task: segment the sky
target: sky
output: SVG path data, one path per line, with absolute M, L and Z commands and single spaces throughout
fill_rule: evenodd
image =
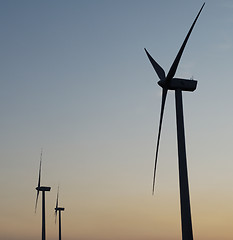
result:
M 58 239 L 58 225 L 55 225 L 54 210 L 58 184 L 60 187 L 60 206 L 66 208 L 62 215 L 62 239 L 71 240 L 181 240 L 181 233 L 174 92 L 169 92 L 166 104 L 157 170 L 155 195 L 151 196 L 155 149 L 161 100 L 161 89 L 157 84 L 158 78 L 144 52 L 144 46 L 167 73 L 203 1 L 167 0 L 86 0 L 48 0 L 33 1 L 25 0 L 0 0 L 1 55 L 0 60 L 0 109 L 1 113 L 0 124 L 1 133 L 0 138 L 0 240 L 41 240 L 41 194 L 36 214 L 34 210 L 41 147 L 43 150 L 42 173 L 41 184 L 53 188 L 46 195 L 46 223 L 47 239 L 53 240 Z M 206 0 L 206 4 L 191 35 L 177 70 L 176 77 L 193 78 L 199 81 L 195 92 L 183 94 L 190 193 L 194 239 L 203 240 L 229 240 L 233 238 L 233 147 L 232 77 L 233 55 L 233 2 L 229 0 Z

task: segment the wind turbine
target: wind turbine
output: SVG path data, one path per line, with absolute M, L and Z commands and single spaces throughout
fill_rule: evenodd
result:
M 155 157 L 154 171 L 153 180 L 153 195 L 154 193 L 155 181 L 156 169 L 158 154 L 161 132 L 162 123 L 164 112 L 165 103 L 168 90 L 174 90 L 175 92 L 176 111 L 177 131 L 178 154 L 179 170 L 180 199 L 181 212 L 182 234 L 182 240 L 193 240 L 192 225 L 189 194 L 188 177 L 186 155 L 185 140 L 184 123 L 183 114 L 182 91 L 194 91 L 197 85 L 197 81 L 188 79 L 174 78 L 176 71 L 185 47 L 188 40 L 196 22 L 205 4 L 204 3 L 198 13 L 174 61 L 166 77 L 165 72 L 163 69 L 151 56 L 145 48 L 145 51 L 150 61 L 160 80 L 158 84 L 162 89 L 162 97 L 160 117 Z
M 58 205 L 59 199 L 59 188 L 58 186 L 57 195 L 56 203 L 55 212 L 55 221 L 56 223 L 57 216 L 57 212 L 59 212 L 59 240 L 61 240 L 61 211 L 64 211 L 65 209 L 66 208 L 58 207 L 59 203 Z
M 38 186 L 36 188 L 37 192 L 35 208 L 35 212 L 36 212 L 38 200 L 39 194 L 41 190 L 42 194 L 42 240 L 45 240 L 46 239 L 45 222 L 45 193 L 46 191 L 50 191 L 51 189 L 51 187 L 42 186 L 40 185 L 41 177 L 41 171 L 42 155 L 42 151 L 41 149 L 40 162 L 39 169 Z

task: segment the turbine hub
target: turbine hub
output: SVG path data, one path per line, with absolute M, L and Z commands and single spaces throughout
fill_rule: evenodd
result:
M 157 82 L 159 86 L 163 88 L 166 87 L 167 87 L 167 81 L 165 80 L 161 80 Z

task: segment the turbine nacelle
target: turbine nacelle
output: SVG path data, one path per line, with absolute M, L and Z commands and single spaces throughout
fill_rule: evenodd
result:
M 191 91 L 191 92 L 195 90 L 197 86 L 197 81 L 195 80 L 179 78 L 173 78 L 169 81 L 166 80 L 168 79 L 158 81 L 158 85 L 169 90 L 174 90 L 179 89 L 183 91 Z
M 41 186 L 36 187 L 36 190 L 39 191 L 50 191 L 51 189 L 51 187 Z
M 64 211 L 66 209 L 61 207 L 57 207 L 53 209 L 55 209 L 55 211 Z

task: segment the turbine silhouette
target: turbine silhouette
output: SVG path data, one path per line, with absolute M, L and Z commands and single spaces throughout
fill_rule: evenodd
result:
M 45 222 L 45 193 L 46 191 L 50 191 L 51 187 L 42 186 L 40 185 L 41 179 L 41 172 L 42 156 L 42 151 L 41 149 L 40 162 L 39 169 L 38 186 L 36 187 L 37 193 L 36 197 L 35 212 L 36 212 L 38 200 L 40 191 L 42 192 L 42 240 L 45 240 L 46 239 Z
M 156 170 L 160 140 L 162 124 L 164 112 L 166 98 L 168 90 L 175 90 L 176 111 L 177 131 L 178 154 L 179 164 L 179 173 L 180 195 L 181 214 L 182 230 L 182 240 L 193 240 L 192 226 L 190 205 L 189 192 L 188 179 L 187 166 L 186 155 L 185 142 L 184 123 L 183 114 L 182 91 L 194 91 L 197 85 L 197 81 L 188 79 L 174 78 L 176 71 L 185 47 L 192 31 L 197 20 L 205 4 L 204 3 L 198 13 L 176 57 L 167 75 L 167 77 L 163 69 L 152 57 L 146 49 L 144 49 L 152 65 L 160 80 L 158 84 L 162 89 L 162 98 L 159 125 L 155 155 L 153 182 L 152 192 L 154 195 L 155 182 Z
M 61 240 L 61 211 L 64 211 L 65 209 L 66 208 L 58 207 L 59 205 L 59 187 L 58 185 L 57 196 L 56 202 L 55 213 L 55 224 L 56 222 L 57 216 L 57 212 L 59 212 L 59 240 Z

